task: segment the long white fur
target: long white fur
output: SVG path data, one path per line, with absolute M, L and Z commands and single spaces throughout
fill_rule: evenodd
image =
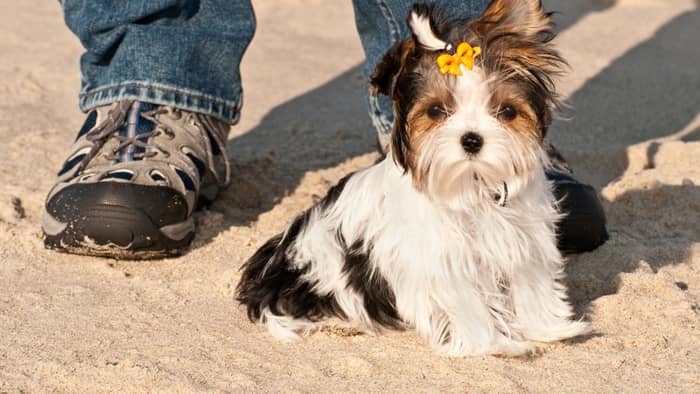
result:
M 456 79 L 454 88 L 458 98 L 456 112 L 438 129 L 431 132 L 418 157 L 418 166 L 429 166 L 429 183 L 426 192 L 417 191 L 410 176 L 397 166 L 391 157 L 350 177 L 337 201 L 327 209 L 314 207 L 307 225 L 299 235 L 290 255 L 296 268 L 307 268 L 304 279 L 317 284 L 314 291 L 320 295 L 332 295 L 351 323 L 369 332 L 378 330 L 366 312 L 362 296 L 348 287 L 348 280 L 343 272 L 344 254 L 336 234 L 340 232 L 348 244 L 364 239 L 374 275 L 383 275 L 395 294 L 396 308 L 403 321 L 412 326 L 439 352 L 450 355 L 506 354 L 519 355 L 531 351 L 534 346 L 530 341 L 554 341 L 583 334 L 588 331 L 588 323 L 571 320 L 572 310 L 566 299 L 566 287 L 562 284 L 563 260 L 556 246 L 555 223 L 559 218 L 551 188 L 543 173 L 546 159 L 539 144 L 516 136 L 500 124 L 488 111 L 489 90 L 479 68 Z M 310 332 L 314 323 L 271 314 L 267 309 L 263 315 L 271 334 L 285 341 Z M 468 158 L 458 142 L 465 130 L 478 132 L 484 137 L 484 147 L 478 156 Z M 506 206 L 499 206 L 492 195 L 503 181 L 509 186 L 509 196 Z
M 431 50 L 442 50 L 446 48 L 447 43 L 436 36 L 432 30 L 429 17 L 412 12 L 410 17 L 409 26 L 420 44 L 425 48 Z

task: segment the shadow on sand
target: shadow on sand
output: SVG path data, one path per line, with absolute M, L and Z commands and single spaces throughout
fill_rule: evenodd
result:
M 700 1 L 696 9 L 679 15 L 660 28 L 653 37 L 628 51 L 586 84 L 569 99 L 575 110 L 574 120 L 554 123 L 553 141 L 569 159 L 580 178 L 600 188 L 620 177 L 628 167 L 627 147 L 675 134 L 687 127 L 700 114 L 700 75 L 697 71 L 700 63 L 700 53 L 697 49 L 697 28 L 700 24 Z M 664 266 L 687 260 L 692 245 L 700 240 L 697 228 L 700 217 L 700 187 L 685 181 L 683 185 L 659 185 L 648 188 L 631 190 L 611 201 L 602 201 L 608 217 L 608 225 L 611 237 L 609 243 L 615 250 L 603 250 L 570 258 L 567 270 L 571 288 L 571 297 L 582 311 L 586 310 L 592 301 L 601 296 L 616 293 L 620 285 L 620 274 L 638 270 L 640 261 L 645 261 L 654 273 Z M 652 142 L 648 145 L 646 169 L 654 168 L 660 142 Z M 684 135 L 680 141 L 698 141 L 700 130 L 696 129 Z M 676 206 L 675 214 L 668 216 L 668 205 Z M 570 135 L 583 133 L 585 138 L 567 139 Z M 678 245 L 680 240 L 683 246 L 670 251 L 668 244 Z M 623 250 L 625 255 L 611 258 L 614 253 Z M 645 228 L 637 223 L 649 223 Z
M 676 133 L 686 127 L 700 112 L 700 74 L 697 70 L 700 63 L 700 52 L 697 48 L 697 27 L 700 23 L 700 10 L 696 9 L 680 15 L 668 22 L 650 39 L 634 47 L 603 70 L 570 97 L 568 101 L 574 107 L 572 120 L 554 122 L 551 137 L 554 143 L 569 160 L 581 178 L 593 183 L 598 189 L 621 175 L 627 167 L 626 149 L 631 145 Z M 589 163 L 598 162 L 594 167 L 578 162 L 582 157 Z
M 267 114 L 257 126 L 248 132 L 229 141 L 228 148 L 229 154 L 234 160 L 231 187 L 224 191 L 210 208 L 211 212 L 223 212 L 223 219 L 212 225 L 200 226 L 194 247 L 200 247 L 216 235 L 232 226 L 245 226 L 256 220 L 259 215 L 272 209 L 282 198 L 295 190 L 306 173 L 334 167 L 345 160 L 374 151 L 376 146 L 376 138 L 367 113 L 364 94 L 365 85 L 360 66 L 355 66 L 323 85 L 276 107 Z M 206 215 L 206 211 L 198 216 Z

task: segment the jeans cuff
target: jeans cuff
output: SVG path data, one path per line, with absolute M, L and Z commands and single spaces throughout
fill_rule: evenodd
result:
M 238 91 L 237 98 L 233 101 L 224 100 L 195 91 L 157 83 L 137 81 L 127 81 L 115 85 L 102 87 L 79 93 L 79 105 L 81 110 L 86 112 L 96 107 L 124 100 L 135 100 L 174 107 L 179 109 L 206 114 L 219 119 L 229 124 L 236 124 L 239 120 L 242 103 L 242 90 Z

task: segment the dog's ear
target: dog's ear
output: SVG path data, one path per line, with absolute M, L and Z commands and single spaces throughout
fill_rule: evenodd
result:
M 393 45 L 376 67 L 369 81 L 372 94 L 382 94 L 392 97 L 397 77 L 400 73 L 408 56 L 418 48 L 431 51 L 445 50 L 447 43 L 439 37 L 442 35 L 446 20 L 442 13 L 440 8 L 434 5 L 422 4 L 414 4 L 406 22 L 411 32 L 411 38 L 404 40 Z
M 408 54 L 415 49 L 414 39 L 411 38 L 397 43 L 393 46 L 389 50 L 378 65 L 370 78 L 370 92 L 375 95 L 382 94 L 393 98 L 397 80 L 404 66 Z M 392 134 L 392 149 L 394 160 L 406 171 L 408 167 L 408 136 L 405 130 L 404 116 L 402 111 L 394 104 L 394 118 Z
M 417 44 L 423 49 L 431 51 L 446 50 L 447 43 L 441 37 L 445 34 L 444 29 L 446 23 L 446 19 L 443 14 L 442 9 L 433 4 L 414 4 L 406 22 L 411 31 L 412 37 Z
M 395 43 L 384 56 L 375 69 L 369 79 L 370 90 L 373 95 L 381 94 L 392 97 L 396 81 L 403 67 L 407 57 L 413 50 L 415 46 L 412 38 Z
M 473 24 L 473 29 L 482 37 L 487 35 L 488 31 L 496 28 L 504 32 L 511 31 L 524 35 L 531 39 L 539 41 L 548 41 L 552 39 L 551 31 L 552 25 L 551 18 L 551 14 L 544 11 L 540 0 L 493 0 L 489 5 L 477 22 Z

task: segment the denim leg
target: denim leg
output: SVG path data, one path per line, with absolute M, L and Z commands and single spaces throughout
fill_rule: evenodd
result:
M 366 58 L 363 72 L 367 79 L 385 53 L 394 43 L 409 36 L 406 20 L 413 2 L 401 0 L 353 0 L 357 30 L 361 39 Z M 393 118 L 393 112 L 391 100 L 385 96 L 373 96 L 367 93 L 370 117 L 377 132 L 379 144 L 384 148 L 389 139 Z M 445 10 L 448 17 L 463 18 L 478 16 L 484 11 L 490 0 L 437 0 L 432 3 L 440 4 Z
M 230 123 L 237 121 L 242 101 L 241 80 L 239 70 L 240 61 L 255 31 L 255 16 L 249 0 L 62 0 L 66 24 L 78 37 L 86 50 L 80 60 L 82 78 L 79 105 L 84 112 L 98 106 L 126 99 L 132 99 L 167 105 L 211 115 Z

